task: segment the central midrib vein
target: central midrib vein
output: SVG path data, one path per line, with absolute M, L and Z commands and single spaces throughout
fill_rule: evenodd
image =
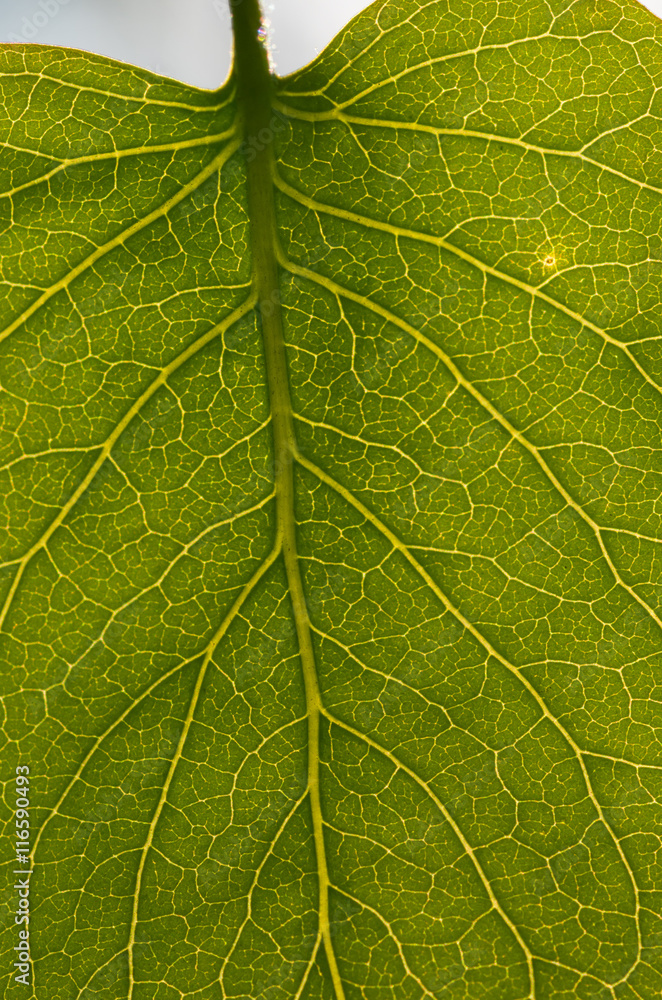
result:
M 246 158 L 248 206 L 254 281 L 259 303 L 272 421 L 277 522 L 277 543 L 282 551 L 294 615 L 307 702 L 308 736 L 308 784 L 318 876 L 319 934 L 323 943 L 337 1000 L 345 1000 L 330 933 L 328 899 L 329 880 L 322 820 L 319 780 L 319 742 L 321 703 L 310 627 L 297 552 L 294 506 L 294 457 L 297 451 L 293 426 L 280 301 L 278 267 L 275 246 L 275 213 L 272 177 L 273 132 L 269 125 L 272 118 L 272 83 L 265 49 L 258 35 L 262 23 L 258 0 L 232 0 L 231 5 L 235 48 L 234 71 L 237 82 L 237 96 L 246 148 L 252 152 Z M 250 144 L 251 136 L 258 141 Z

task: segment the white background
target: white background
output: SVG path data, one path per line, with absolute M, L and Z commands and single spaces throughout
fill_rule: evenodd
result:
M 216 88 L 225 80 L 230 66 L 231 36 L 228 0 L 0 0 L 0 41 L 29 40 L 36 43 L 71 46 L 105 54 L 202 87 Z M 368 5 L 367 0 L 262 0 L 263 9 L 269 20 L 272 58 L 278 75 L 285 75 L 311 60 L 355 14 Z
M 0 0 L 0 41 L 28 40 L 36 43 L 63 45 L 99 52 L 202 87 L 216 88 L 225 80 L 229 68 L 231 44 L 230 25 L 227 0 Z M 262 0 L 271 24 L 270 36 L 273 62 L 278 73 L 283 76 L 311 60 L 352 17 L 368 4 L 365 0 Z M 662 0 L 650 0 L 645 4 L 662 18 Z

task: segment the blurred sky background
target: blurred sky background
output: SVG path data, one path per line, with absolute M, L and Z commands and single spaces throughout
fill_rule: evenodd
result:
M 227 0 L 0 0 L 0 41 L 26 41 L 75 47 L 101 53 L 201 87 L 216 88 L 225 80 L 229 69 L 231 45 L 230 20 Z M 276 72 L 284 76 L 310 61 L 356 13 L 369 4 L 364 0 L 263 0 L 263 6 L 270 21 L 271 52 Z M 662 0 L 648 0 L 646 5 L 662 18 Z
M 231 36 L 228 0 L 0 0 L 0 41 L 26 41 L 75 47 L 101 53 L 201 87 L 216 88 L 225 80 L 230 66 Z M 310 61 L 354 15 L 370 4 L 365 0 L 262 0 L 263 9 L 270 22 L 271 53 L 277 73 L 284 76 Z

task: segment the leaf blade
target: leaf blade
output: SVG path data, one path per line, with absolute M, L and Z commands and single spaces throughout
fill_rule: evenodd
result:
M 49 761 L 38 912 L 54 929 L 38 937 L 38 992 L 102 996 L 466 997 L 654 996 L 661 979 L 656 956 L 659 718 L 655 694 L 660 625 L 656 590 L 659 396 L 657 348 L 659 197 L 652 102 L 659 23 L 634 3 L 534 6 L 525 19 L 408 2 L 372 8 L 353 22 L 318 62 L 277 84 L 275 107 L 286 118 L 264 160 L 275 150 L 280 285 L 271 318 L 283 316 L 288 371 L 279 376 L 294 478 L 284 491 L 266 399 L 275 359 L 263 361 L 248 265 L 243 171 L 233 151 L 229 104 L 123 68 L 116 74 L 128 96 L 84 85 L 109 108 L 138 104 L 155 129 L 173 127 L 166 115 L 200 111 L 172 157 L 203 149 L 214 195 L 196 200 L 202 177 L 191 155 L 155 208 L 163 183 L 140 145 L 121 154 L 149 193 L 125 198 L 139 218 L 134 264 L 120 234 L 8 335 L 14 422 L 29 393 L 28 477 L 10 451 L 8 481 L 42 521 L 61 504 L 56 527 L 24 563 L 20 522 L 6 572 L 8 654 L 20 686 L 8 690 L 6 731 Z M 68 293 L 97 349 L 52 350 L 36 318 L 45 306 L 54 329 L 67 330 L 57 295 Z M 6 274 L 19 317 L 43 291 L 29 263 Z M 99 260 L 102 282 L 127 289 L 121 308 L 86 308 Z M 36 234 L 29 198 L 60 176 L 58 166 L 10 195 Z M 76 391 L 80 373 L 114 399 L 114 426 L 106 403 Z M 89 165 L 105 193 L 107 149 Z M 74 441 L 52 402 L 75 413 Z M 47 877 L 64 869 L 67 888 L 50 894 Z M 93 75 L 115 72 L 109 61 L 90 59 Z M 103 340 L 106 315 L 123 339 Z M 51 486 L 68 475 L 65 505 Z M 97 442 L 80 466 L 79 440 Z M 47 358 L 42 388 L 30 372 Z M 85 241 L 72 234 L 73 256 L 85 254 Z M 70 54 L 64 72 L 81 74 Z

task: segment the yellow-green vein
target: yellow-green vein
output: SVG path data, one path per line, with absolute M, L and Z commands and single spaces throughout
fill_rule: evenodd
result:
M 612 839 L 631 884 L 635 907 L 634 917 L 637 936 L 637 953 L 625 975 L 619 982 L 623 982 L 640 961 L 642 948 L 639 888 L 632 869 L 619 839 L 612 828 L 596 795 L 580 748 L 567 729 L 557 720 L 536 688 L 521 671 L 496 649 L 450 600 L 446 594 L 426 570 L 412 554 L 409 548 L 371 511 L 346 488 L 305 456 L 297 452 L 296 460 L 300 465 L 328 486 L 363 516 L 367 522 L 373 525 L 407 561 L 441 603 L 472 636 L 478 641 L 489 654 L 515 676 L 532 697 L 544 715 L 558 731 L 573 751 L 581 771 L 586 789 L 597 815 Z
M 125 242 L 154 222 L 165 216 L 178 204 L 200 187 L 208 178 L 217 173 L 238 148 L 239 143 L 235 140 L 211 160 L 209 164 L 190 181 L 162 204 L 98 248 L 47 289 L 29 306 L 0 332 L 0 343 L 8 337 L 60 291 L 67 288 L 77 278 L 112 250 L 125 244 Z M 234 127 L 223 134 L 229 140 L 235 133 Z
M 364 733 L 340 719 L 323 707 L 322 712 L 329 722 L 350 733 L 388 759 L 395 768 L 408 775 L 427 795 L 435 805 L 453 831 L 467 856 L 470 860 L 489 898 L 491 905 L 511 932 L 525 957 L 529 981 L 529 998 L 535 1000 L 535 979 L 533 967 L 533 956 L 517 927 L 500 904 L 484 871 L 472 847 L 467 840 L 454 818 L 426 781 L 401 761 L 390 751 Z
M 123 432 L 145 404 L 176 370 L 205 346 L 251 310 L 255 304 L 255 297 L 252 293 L 244 303 L 228 315 L 225 319 L 198 338 L 166 366 L 130 407 L 107 438 L 97 458 L 86 475 L 45 531 L 20 560 L 10 588 L 0 613 L 0 632 L 4 627 L 7 615 L 16 594 L 24 571 L 35 554 L 46 545 L 51 537 L 86 491 L 96 475 L 109 456 L 112 449 Z
M 208 667 L 216 648 L 244 603 L 281 552 L 277 543 L 268 556 L 245 585 L 207 647 L 195 684 L 176 750 L 171 761 L 161 794 L 148 829 L 146 838 L 140 857 L 134 890 L 132 914 L 127 947 L 129 968 L 129 987 L 128 1000 L 132 1000 L 135 985 L 134 950 L 136 934 L 139 918 L 139 906 L 142 883 L 146 861 L 153 842 L 154 834 L 167 799 L 169 790 L 186 743 Z
M 78 84 L 71 80 L 64 80 L 42 71 L 37 73 L 26 70 L 22 73 L 15 73 L 11 75 L 15 78 L 23 77 L 34 78 L 36 82 L 47 80 L 59 86 L 83 93 L 93 93 L 103 97 L 117 100 L 123 102 L 136 103 L 161 107 L 169 107 L 202 113 L 209 112 L 216 112 L 230 104 L 234 94 L 224 86 L 217 92 L 223 99 L 218 103 L 197 105 L 174 101 L 156 100 L 147 96 L 124 94 L 87 85 Z M 112 61 L 105 60 L 97 55 L 96 60 L 100 59 L 108 64 Z M 154 85 L 146 84 L 147 91 Z M 122 64 L 115 64 L 118 68 Z
M 662 632 L 662 620 L 654 609 L 622 578 L 605 545 L 602 535 L 603 530 L 566 489 L 541 455 L 539 449 L 529 441 L 524 434 L 512 425 L 460 370 L 452 359 L 432 341 L 410 324 L 366 297 L 344 288 L 330 279 L 294 264 L 280 254 L 281 265 L 293 273 L 317 283 L 339 297 L 344 297 L 356 302 L 397 326 L 435 354 L 462 387 L 477 401 L 484 410 L 508 432 L 534 459 L 548 480 L 569 507 L 575 511 L 592 531 L 605 561 L 615 582 L 637 602 Z
M 420 123 L 376 118 L 371 118 L 348 114 L 337 109 L 325 111 L 307 112 L 278 101 L 273 104 L 278 110 L 288 117 L 313 123 L 323 121 L 336 121 L 349 125 L 357 125 L 367 128 L 426 133 L 436 137 L 445 136 L 475 139 L 519 148 L 539 155 L 544 158 L 551 156 L 578 160 L 639 187 L 662 195 L 662 187 L 647 182 L 627 174 L 601 161 L 586 155 L 584 150 L 592 147 L 597 139 L 592 140 L 576 150 L 564 150 L 528 142 L 524 139 L 464 128 L 439 127 Z
M 65 170 L 81 165 L 112 160 L 119 160 L 126 157 L 184 150 L 198 147 L 215 145 L 226 140 L 231 133 L 227 132 L 164 144 L 145 145 L 137 147 L 131 147 L 77 157 L 61 159 L 53 156 L 47 157 L 56 161 L 58 165 L 49 171 L 15 187 L 0 192 L 0 199 L 11 198 L 23 191 L 30 189 L 50 180 Z M 36 157 L 45 155 L 35 152 Z
M 223 961 L 219 975 L 219 982 L 222 996 L 226 997 L 224 985 L 224 979 L 226 967 L 232 956 L 239 941 L 242 931 L 252 916 L 252 898 L 261 873 L 269 858 L 272 854 L 277 842 L 293 815 L 308 795 L 308 788 L 292 806 L 280 824 L 269 844 L 268 848 L 256 869 L 247 895 L 246 908 L 246 913 L 235 934 L 232 944 Z
M 299 191 L 275 174 L 275 183 L 280 190 L 293 200 L 312 211 L 333 216 L 366 228 L 386 233 L 397 239 L 401 238 L 431 244 L 450 253 L 484 274 L 510 285 L 543 302 L 566 315 L 581 326 L 585 327 L 622 352 L 647 383 L 662 395 L 662 386 L 653 379 L 640 364 L 627 345 L 613 337 L 599 326 L 543 291 L 482 261 L 476 257 L 457 247 L 444 238 L 371 219 L 357 213 L 320 202 Z

